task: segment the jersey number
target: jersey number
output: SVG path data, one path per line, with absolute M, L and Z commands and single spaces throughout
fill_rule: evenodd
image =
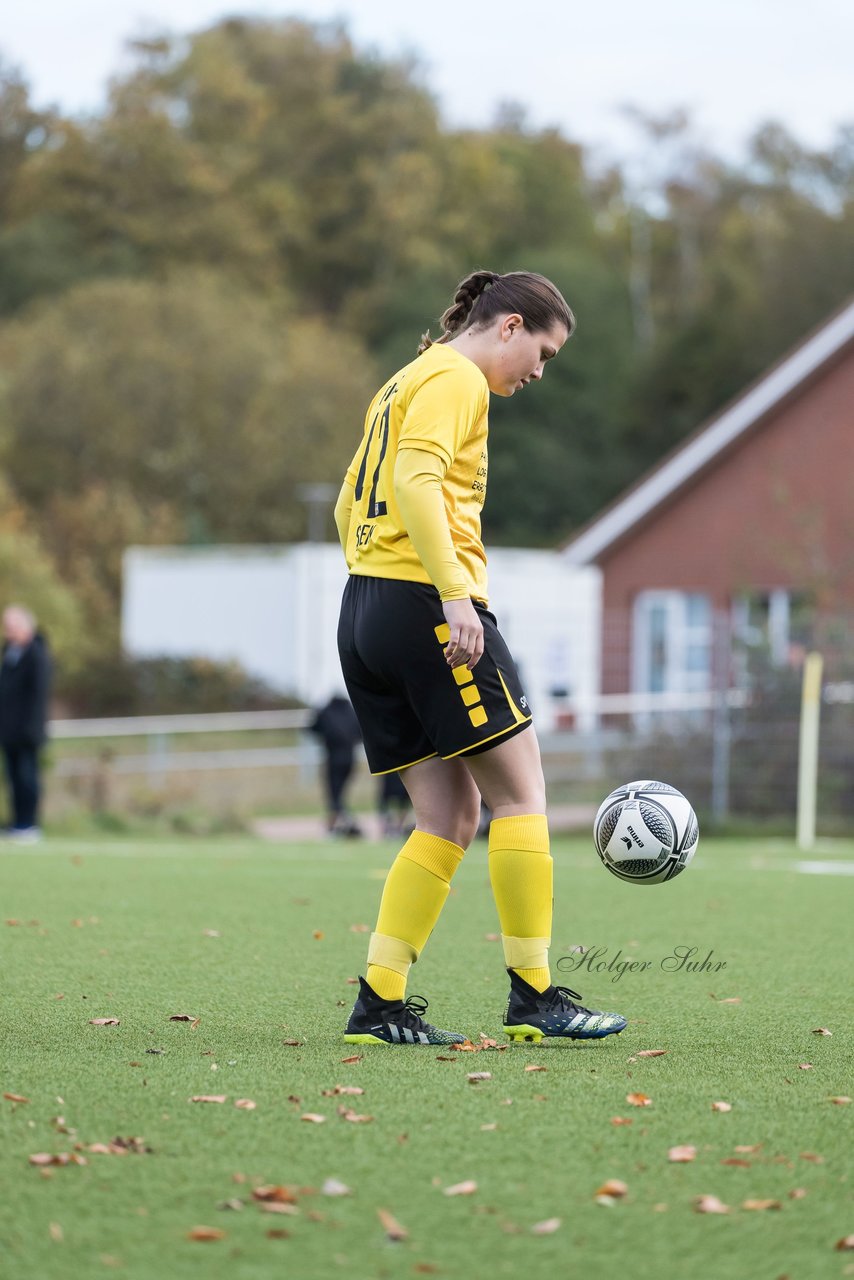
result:
M 387 505 L 385 501 L 378 499 L 378 485 L 380 472 L 387 450 L 389 430 L 390 402 L 387 402 L 381 416 L 378 410 L 372 423 L 359 469 L 355 491 L 355 501 L 361 500 L 365 482 L 368 458 L 378 420 L 380 424 L 379 433 L 379 455 L 373 474 L 367 509 L 367 519 L 373 519 L 387 514 Z

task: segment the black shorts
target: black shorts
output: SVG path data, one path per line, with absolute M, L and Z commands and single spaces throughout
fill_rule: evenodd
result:
M 361 727 L 370 770 L 374 775 L 401 769 L 437 755 L 446 759 L 481 752 L 525 728 L 531 722 L 531 712 L 510 653 L 498 630 L 495 617 L 483 606 L 474 602 L 484 629 L 485 651 L 474 669 L 449 667 L 443 654 L 450 635 L 437 590 L 426 584 L 352 574 L 344 591 L 338 630 L 338 646 L 345 683 Z

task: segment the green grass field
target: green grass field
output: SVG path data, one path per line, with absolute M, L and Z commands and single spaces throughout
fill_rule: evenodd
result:
M 607 1040 L 452 1053 L 438 1049 L 366 1047 L 356 1063 L 341 1038 L 382 882 L 394 850 L 386 845 L 275 846 L 253 841 L 55 840 L 35 849 L 2 848 L 2 1090 L 29 1101 L 2 1100 L 0 1275 L 9 1280 L 110 1275 L 181 1280 L 185 1277 L 451 1277 L 742 1277 L 797 1280 L 853 1274 L 854 1254 L 834 1247 L 854 1230 L 854 1184 L 851 1180 L 851 1106 L 828 1099 L 853 1094 L 851 1014 L 851 876 L 798 874 L 796 853 L 786 841 L 702 842 L 695 866 L 671 885 L 637 889 L 607 876 L 583 840 L 556 841 L 555 960 L 576 945 L 604 949 L 594 962 L 616 967 L 563 975 L 589 1004 L 626 1013 L 627 1031 Z M 430 1020 L 499 1043 L 506 986 L 482 842 L 468 853 L 441 921 L 409 985 L 431 1001 Z M 296 1188 L 288 1213 L 268 1213 L 251 1193 L 264 1185 Z M 683 946 L 725 969 L 692 971 L 663 963 Z M 72 1152 L 79 1143 L 87 1163 L 37 1168 L 31 1154 Z M 84 1148 L 137 1137 L 149 1151 L 99 1155 Z M 840 864 L 854 860 L 854 843 L 841 841 L 813 856 Z M 609 1178 L 624 1181 L 628 1193 L 608 1205 L 595 1193 Z M 705 1194 L 730 1206 L 727 1214 L 698 1214 L 694 1201 Z M 407 1235 L 392 1242 L 377 1210 L 391 1214 Z M 695 1146 L 692 1163 L 671 1163 L 670 1147 Z M 197 1225 L 226 1233 L 207 1243 L 187 1238 Z M 347 1184 L 350 1195 L 322 1195 L 327 1178 Z M 446 1196 L 448 1186 L 476 1182 L 472 1194 Z M 189 1102 L 193 1095 L 226 1095 L 225 1103 Z M 550 1218 L 561 1222 L 549 1235 L 530 1230 Z M 631 1106 L 628 1093 L 647 1094 L 651 1106 Z M 745 1202 L 771 1200 L 779 1208 L 745 1209 Z M 327 1094 L 337 1086 L 359 1087 L 364 1094 Z M 90 1019 L 111 1017 L 121 1025 L 93 1026 Z M 348 1121 L 338 1107 L 372 1119 Z M 626 958 L 647 964 L 621 973 Z M 199 1025 L 168 1020 L 190 1014 Z

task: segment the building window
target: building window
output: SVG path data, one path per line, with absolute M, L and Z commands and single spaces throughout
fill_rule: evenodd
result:
M 773 590 L 746 592 L 734 597 L 732 607 L 732 633 L 737 645 L 746 649 L 764 652 L 774 667 L 788 664 L 791 644 L 798 639 L 804 617 L 808 612 L 808 603 L 803 593 L 791 593 L 783 588 Z
M 705 594 L 674 591 L 644 591 L 635 598 L 633 623 L 632 688 L 634 692 L 654 693 L 707 692 L 711 687 L 713 613 L 710 600 Z

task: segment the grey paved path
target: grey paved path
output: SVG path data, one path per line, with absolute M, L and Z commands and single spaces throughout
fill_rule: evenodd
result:
M 256 819 L 252 824 L 252 829 L 259 837 L 280 842 L 303 842 L 320 841 L 328 838 L 323 821 L 315 816 L 284 816 Z M 596 810 L 595 805 L 574 804 L 552 806 L 549 811 L 549 823 L 552 833 L 590 831 Z M 370 813 L 360 813 L 356 816 L 365 837 L 374 840 L 383 839 L 378 816 Z M 388 837 L 391 841 L 397 837 Z

